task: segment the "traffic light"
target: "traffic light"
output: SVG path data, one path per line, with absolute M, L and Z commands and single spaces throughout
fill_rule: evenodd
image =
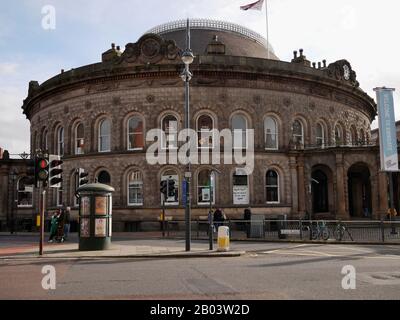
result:
M 26 172 L 26 184 L 28 185 L 32 185 L 36 186 L 37 182 L 36 177 L 36 170 L 35 168 L 36 164 L 36 160 L 34 159 L 32 159 L 27 161 Z
M 43 181 L 43 185 L 45 186 L 47 185 L 47 181 L 49 177 L 49 171 L 48 173 L 49 167 L 49 162 L 47 158 L 45 157 L 36 157 L 35 164 L 35 177 L 36 183 Z
M 160 191 L 164 196 L 165 201 L 167 198 L 167 182 L 168 181 L 165 180 L 161 181 L 160 186 Z
M 79 168 L 78 171 L 78 188 L 83 185 L 87 184 L 89 181 L 87 177 L 88 177 L 89 173 L 84 171 L 84 169 L 83 168 Z
M 61 188 L 62 186 L 62 174 L 63 170 L 61 168 L 62 163 L 63 165 L 63 161 L 61 161 L 61 157 L 57 155 L 50 155 L 49 158 L 49 187 L 56 188 Z
M 174 197 L 175 199 L 175 180 L 171 179 L 169 179 L 168 182 L 168 197 Z

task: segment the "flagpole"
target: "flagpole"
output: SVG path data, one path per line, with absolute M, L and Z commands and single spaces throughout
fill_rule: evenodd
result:
M 269 29 L 268 12 L 268 0 L 265 0 L 265 4 L 266 18 L 266 27 L 267 43 L 267 58 L 270 59 L 270 55 L 269 40 Z

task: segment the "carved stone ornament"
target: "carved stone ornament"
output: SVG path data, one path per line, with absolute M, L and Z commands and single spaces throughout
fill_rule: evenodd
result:
M 291 104 L 291 99 L 289 97 L 285 97 L 283 100 L 283 102 L 284 106 L 289 107 Z
M 149 95 L 146 97 L 146 101 L 149 103 L 154 103 L 155 99 L 155 96 L 153 95 Z
M 326 72 L 328 76 L 340 81 L 344 81 L 351 84 L 356 87 L 358 87 L 359 83 L 356 78 L 356 72 L 352 70 L 351 64 L 346 60 L 340 60 L 330 64 L 326 70 Z
M 155 34 L 146 34 L 140 38 L 137 43 L 129 43 L 125 46 L 125 50 L 121 56 L 114 59 L 114 64 L 134 64 L 138 65 L 143 64 L 150 64 L 159 63 L 165 60 L 169 61 L 174 60 L 180 61 L 179 58 L 179 54 L 181 50 L 177 47 L 175 41 L 169 40 L 165 40 L 159 36 Z

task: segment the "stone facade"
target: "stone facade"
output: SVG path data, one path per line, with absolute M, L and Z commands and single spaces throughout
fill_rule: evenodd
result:
M 294 218 L 304 217 L 307 211 L 318 217 L 342 218 L 363 217 L 358 204 L 362 202 L 362 210 L 368 209 L 370 218 L 380 218 L 387 210 L 386 177 L 379 172 L 379 150 L 371 141 L 370 125 L 376 114 L 376 106 L 373 100 L 359 88 L 355 73 L 346 59 L 327 65 L 313 68 L 302 52 L 290 62 L 226 55 L 225 50 L 195 52 L 196 58 L 190 68 L 194 75 L 191 84 L 190 126 L 197 129 L 199 116 L 207 115 L 211 118 L 215 129 L 233 128 L 232 117 L 239 114 L 245 118 L 248 129 L 254 129 L 255 170 L 248 178 L 249 204 L 233 205 L 233 175 L 238 165 L 192 165 L 192 205 L 194 217 L 207 214 L 207 205 L 198 203 L 197 181 L 200 170 L 216 168 L 222 172 L 216 176 L 215 202 L 230 218 L 241 218 L 245 207 L 251 206 L 253 212 L 263 213 L 271 217 L 284 214 Z M 23 105 L 24 112 L 31 123 L 31 151 L 47 148 L 51 154 L 58 154 L 59 127 L 64 129 L 63 200 L 74 208 L 75 217 L 77 213 L 74 199 L 76 167 L 89 172 L 89 181 L 95 181 L 101 171 L 107 171 L 111 178 L 110 184 L 116 189 L 113 199 L 115 228 L 121 230 L 126 222 L 153 220 L 160 214 L 161 199 L 159 188 L 162 173 L 169 169 L 176 170 L 181 185 L 185 169 L 183 165 L 162 166 L 147 164 L 146 151 L 152 142 L 146 142 L 141 150 L 128 150 L 128 120 L 133 116 L 141 117 L 143 133 L 160 126 L 164 116 L 173 115 L 178 121 L 178 130 L 184 127 L 184 86 L 179 76 L 182 66 L 179 56 L 180 48 L 168 38 L 168 32 L 161 35 L 147 34 L 133 44 L 128 44 L 124 52 L 114 46 L 102 55 L 102 62 L 64 72 L 40 85 L 31 81 L 28 96 Z M 128 205 L 128 176 L 133 171 L 141 172 L 143 203 L 139 205 Z M 109 152 L 99 152 L 99 126 L 105 118 L 111 123 L 110 148 Z M 265 120 L 269 117 L 274 119 L 277 128 L 278 148 L 266 149 Z M 266 175 L 269 170 L 276 171 L 279 183 L 277 201 L 267 201 Z M 76 154 L 76 127 L 82 123 L 84 130 L 84 154 Z M 168 206 L 167 213 L 177 219 L 183 219 L 184 210 L 181 199 L 178 204 Z M 296 120 L 302 125 L 303 143 L 294 142 L 293 124 Z M 56 190 L 49 190 L 47 208 L 56 208 Z M 316 171 L 322 176 L 324 187 L 312 184 L 312 178 Z M 325 203 L 319 203 L 313 192 L 326 194 Z M 3 177 L 10 172 L 12 165 L 4 164 Z M 32 212 L 36 209 L 38 195 L 35 194 Z M 317 139 L 323 131 L 323 143 Z M 354 181 L 363 181 L 359 189 Z M 363 194 L 357 196 L 361 187 Z M 4 205 L 1 212 L 8 211 Z M 365 187 L 371 188 L 366 194 Z M 215 30 L 216 35 L 223 31 Z M 214 36 L 209 42 L 216 41 Z

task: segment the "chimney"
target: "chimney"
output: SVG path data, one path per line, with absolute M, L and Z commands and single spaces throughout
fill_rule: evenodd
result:
M 312 64 L 313 68 L 316 68 L 316 63 L 314 61 Z
M 303 49 L 299 49 L 300 55 L 300 57 L 303 57 Z
M 324 58 L 323 63 L 323 67 L 326 68 L 326 62 L 327 62 Z
M 318 69 L 321 69 L 321 62 L 318 62 Z
M 112 49 L 115 50 L 115 43 L 112 43 L 111 46 Z
M 294 59 L 298 58 L 297 57 L 297 51 L 295 51 L 293 52 L 294 56 Z

